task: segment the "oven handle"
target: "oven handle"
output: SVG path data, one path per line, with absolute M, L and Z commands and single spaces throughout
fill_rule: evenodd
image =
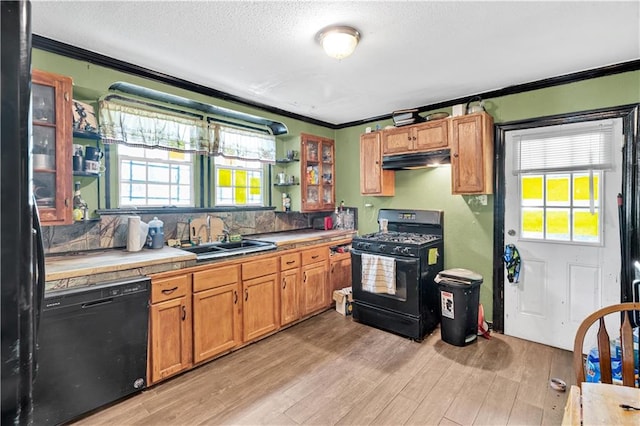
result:
M 360 256 L 363 254 L 367 254 L 375 256 L 388 257 L 396 259 L 397 262 L 419 262 L 419 258 L 415 257 L 404 256 L 397 254 L 385 254 L 363 251 L 355 249 L 349 251 L 353 254 L 351 255 Z

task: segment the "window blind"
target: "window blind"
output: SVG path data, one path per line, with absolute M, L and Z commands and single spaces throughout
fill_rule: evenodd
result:
M 605 170 L 613 168 L 613 124 L 610 120 L 605 122 L 591 123 L 581 123 L 564 125 L 551 130 L 521 135 L 515 138 L 515 149 L 513 174 L 526 173 L 572 171 L 579 170 Z

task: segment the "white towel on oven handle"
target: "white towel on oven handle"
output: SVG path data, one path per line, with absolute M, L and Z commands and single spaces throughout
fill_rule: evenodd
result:
M 362 253 L 361 258 L 361 263 L 362 271 L 361 276 L 362 280 L 362 290 L 373 293 L 386 293 L 392 295 L 396 295 L 396 267 L 394 258 L 376 255 Z

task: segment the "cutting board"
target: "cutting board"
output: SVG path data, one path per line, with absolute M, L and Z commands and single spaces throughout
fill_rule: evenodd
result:
M 189 229 L 190 241 L 192 244 L 205 243 L 215 241 L 217 241 L 219 235 L 223 235 L 224 223 L 221 218 L 210 217 L 210 233 L 207 232 L 207 218 L 194 218 L 189 221 Z M 211 241 L 207 241 L 211 235 Z

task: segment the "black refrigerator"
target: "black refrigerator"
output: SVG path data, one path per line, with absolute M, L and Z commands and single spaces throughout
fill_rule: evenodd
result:
M 44 287 L 44 259 L 41 234 L 37 211 L 31 195 L 31 119 L 31 6 L 29 2 L 1 1 L 0 5 L 1 75 L 0 93 L 1 99 L 0 120 L 0 263 L 1 345 L 2 359 L 1 394 L 2 424 L 27 424 L 31 422 L 33 381 L 36 373 L 35 349 Z

